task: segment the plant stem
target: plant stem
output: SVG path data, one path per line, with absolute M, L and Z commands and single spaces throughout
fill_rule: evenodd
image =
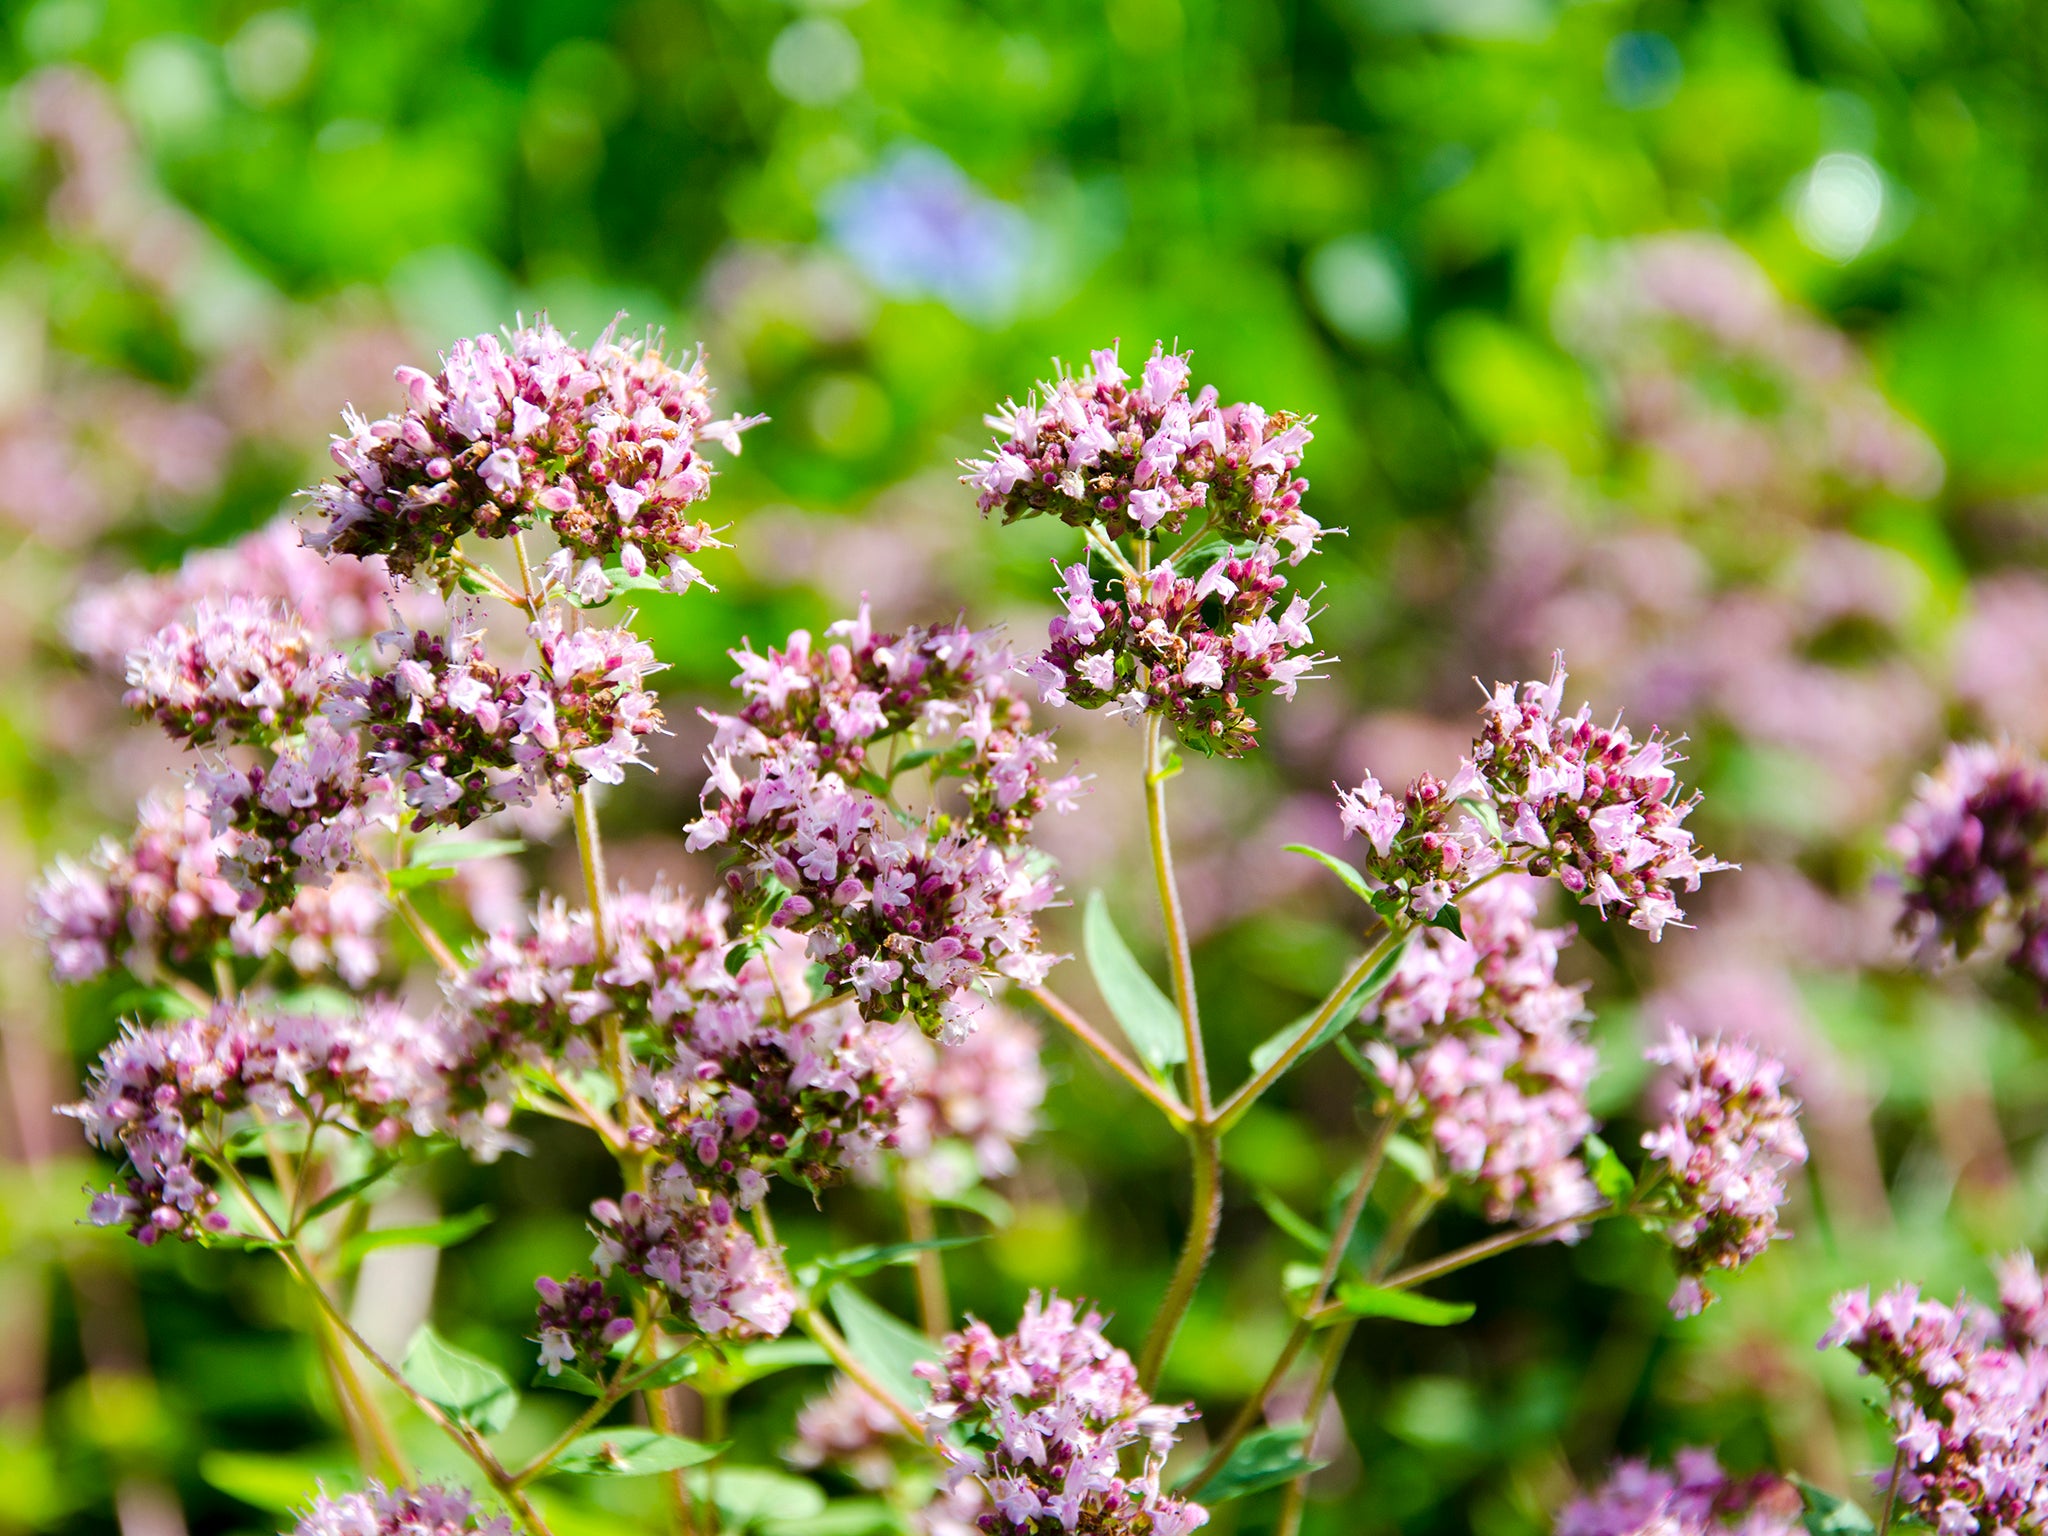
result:
M 1376 1183 L 1396 1121 L 1390 1115 L 1377 1122 L 1358 1170 L 1356 1182 L 1335 1229 L 1314 1289 L 1281 1352 L 1258 1391 L 1241 1407 L 1225 1434 L 1186 1489 L 1191 1495 L 1214 1477 L 1258 1419 L 1272 1393 L 1277 1390 L 1316 1328 L 1311 1318 L 1322 1305 L 1342 1268 L 1344 1257 Z
M 837 1368 L 885 1407 L 911 1437 L 921 1445 L 931 1445 L 928 1433 L 915 1414 L 854 1355 L 851 1348 L 814 1302 L 806 1301 L 797 1311 L 797 1319 L 807 1334 L 826 1351 Z
M 477 1466 L 533 1536 L 553 1536 L 547 1526 L 498 1459 L 473 1430 L 449 1418 L 442 1409 L 424 1396 L 356 1331 L 311 1270 L 295 1243 L 285 1235 L 225 1152 L 217 1147 L 209 1149 L 212 1161 L 253 1211 L 286 1268 L 315 1304 L 329 1326 L 405 1395 L 425 1417 L 448 1436 Z
M 1083 530 L 1087 543 L 1098 554 L 1121 576 L 1127 581 L 1136 581 L 1139 573 L 1115 545 L 1102 536 L 1100 532 L 1092 527 L 1088 527 Z
M 593 928 L 594 947 L 600 975 L 611 959 L 613 938 L 606 901 L 604 853 L 592 787 L 588 783 L 575 790 L 573 801 L 578 851 Z M 601 1022 L 603 1056 L 621 1107 L 631 1116 L 627 1090 L 627 1061 L 622 1032 L 616 1014 L 608 1012 Z
M 1167 946 L 1176 1004 L 1181 1015 L 1187 1055 L 1188 1097 L 1197 1123 L 1210 1120 L 1209 1082 L 1193 974 L 1190 943 L 1172 862 L 1165 797 L 1165 777 L 1159 762 L 1163 735 L 1158 717 L 1148 717 L 1145 725 L 1144 770 L 1148 840 Z
M 1047 1014 L 1064 1027 L 1156 1106 L 1176 1125 L 1186 1126 L 1192 1118 L 1187 1108 L 1171 1090 L 1157 1083 L 1105 1037 L 1078 1011 L 1040 984 L 1023 989 Z
M 1555 1235 L 1579 1224 L 1594 1221 L 1620 1213 L 1610 1204 L 1603 1202 L 1578 1214 L 1536 1227 L 1503 1234 L 1471 1244 L 1395 1273 L 1382 1283 L 1386 1289 L 1405 1290 L 1484 1260 Z
M 1384 933 L 1344 975 L 1281 1055 L 1241 1086 L 1219 1107 L 1214 1118 L 1219 1134 L 1231 1128 L 1269 1087 L 1309 1050 L 1320 1033 L 1377 966 L 1412 930 L 1405 925 L 1388 927 Z
M 1154 1387 L 1213 1253 L 1221 1216 L 1221 1157 L 1216 1129 L 1199 1121 L 1188 1128 L 1194 1169 L 1189 1229 L 1171 1281 L 1143 1345 L 1138 1366 L 1141 1385 L 1148 1391 Z
M 528 605 L 521 594 L 513 589 L 494 572 L 472 560 L 458 549 L 454 553 L 455 562 L 495 596 L 513 606 L 524 608 Z
M 1897 1449 L 1892 1467 L 1885 1502 L 1875 1536 L 1888 1536 L 1896 1513 L 1899 1483 L 1905 1468 L 1906 1448 L 1902 1445 Z
M 915 1262 L 921 1323 L 928 1337 L 940 1341 L 950 1329 L 951 1309 L 941 1254 L 930 1248 L 923 1248 L 916 1253 Z M 938 1236 L 933 1209 L 923 1187 L 915 1163 L 904 1163 L 901 1173 L 901 1186 L 908 1238 L 914 1243 L 929 1243 Z
M 695 1526 L 690 1493 L 683 1469 L 677 1468 L 668 1472 L 665 1479 L 671 1504 L 674 1510 L 680 1532 L 687 1536 Z M 650 1426 L 659 1433 L 673 1435 L 676 1431 L 676 1421 L 666 1388 L 643 1391 L 642 1397 L 647 1409 Z

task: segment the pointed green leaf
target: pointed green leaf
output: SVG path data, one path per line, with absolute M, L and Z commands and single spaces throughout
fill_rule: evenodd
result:
M 1468 1320 L 1476 1310 L 1475 1304 L 1443 1301 L 1406 1291 L 1348 1281 L 1336 1287 L 1336 1300 L 1348 1315 L 1359 1317 L 1379 1317 L 1426 1326 L 1448 1326 Z
M 1624 1208 L 1633 1200 L 1636 1189 L 1635 1179 L 1610 1146 L 1597 1135 L 1589 1134 L 1584 1141 L 1582 1150 L 1592 1182 L 1609 1203 L 1618 1209 Z
M 551 1465 L 550 1471 L 591 1476 L 638 1477 L 695 1466 L 716 1457 L 726 1449 L 726 1444 L 710 1445 L 636 1426 L 627 1425 L 592 1432 L 574 1439 Z
M 1310 1251 L 1320 1254 L 1327 1252 L 1330 1245 L 1330 1235 L 1291 1208 L 1278 1195 L 1260 1186 L 1254 1190 L 1256 1200 L 1277 1228 Z
M 397 1168 L 397 1160 L 387 1157 L 379 1157 L 373 1161 L 371 1168 L 359 1177 L 339 1186 L 315 1202 L 307 1211 L 306 1220 L 316 1219 L 357 1198 L 388 1177 Z
M 1328 1465 L 1309 1457 L 1305 1447 L 1308 1425 L 1269 1426 L 1246 1435 L 1223 1465 L 1196 1496 L 1203 1505 L 1211 1507 L 1279 1485 Z
M 1455 904 L 1445 904 L 1428 921 L 1428 925 L 1451 933 L 1460 939 L 1464 939 L 1461 914 Z
M 391 890 L 403 892 L 454 879 L 456 872 L 455 868 L 426 865 L 415 865 L 388 871 L 385 877 Z
M 518 1393 L 509 1380 L 493 1364 L 448 1344 L 429 1326 L 421 1326 L 404 1360 L 401 1373 L 422 1395 L 483 1434 L 494 1434 L 510 1423 L 518 1404 Z
M 1796 1476 L 1791 1479 L 1799 1491 L 1804 1505 L 1802 1524 L 1810 1536 L 1862 1536 L 1875 1530 L 1874 1524 L 1869 1515 L 1853 1502 L 1822 1490 Z
M 809 1339 L 790 1338 L 752 1343 L 730 1351 L 722 1361 L 714 1354 L 705 1355 L 697 1375 L 705 1393 L 731 1393 L 749 1384 L 786 1369 L 830 1365 L 830 1355 Z
M 602 1396 L 604 1391 L 598 1383 L 572 1366 L 561 1365 L 551 1372 L 544 1366 L 537 1371 L 529 1384 L 530 1388 L 550 1388 L 567 1391 L 594 1398 Z
M 352 1265 L 371 1252 L 388 1247 L 411 1246 L 445 1248 L 459 1244 L 480 1231 L 495 1218 L 490 1207 L 479 1207 L 432 1223 L 418 1225 L 371 1229 L 353 1235 L 343 1243 L 339 1256 L 344 1266 Z
M 877 1306 L 851 1285 L 835 1287 L 829 1303 L 852 1352 L 905 1407 L 916 1409 L 928 1399 L 928 1388 L 911 1367 L 939 1358 L 938 1346 L 927 1337 Z
M 1404 1134 L 1396 1134 L 1388 1138 L 1386 1153 L 1387 1160 L 1398 1166 L 1418 1184 L 1429 1184 L 1435 1181 L 1436 1171 L 1433 1156 L 1423 1144 Z
M 1289 844 L 1282 850 L 1305 856 L 1321 864 L 1337 876 L 1351 892 L 1371 905 L 1375 893 L 1361 872 L 1344 860 L 1305 844 Z
M 267 1455 L 213 1450 L 202 1453 L 199 1463 L 200 1476 L 210 1485 L 254 1508 L 276 1514 L 296 1514 L 316 1495 L 321 1484 L 347 1483 L 355 1468 L 345 1459 Z
M 801 1285 L 818 1295 L 841 1280 L 865 1276 L 883 1268 L 913 1263 L 920 1252 L 944 1250 L 986 1241 L 986 1233 L 896 1243 L 864 1245 L 824 1256 L 799 1270 L 797 1277 Z
M 438 842 L 415 849 L 408 863 L 408 868 L 451 867 L 484 859 L 513 856 L 524 851 L 527 845 L 519 839 L 482 839 L 478 840 Z
M 1157 1075 L 1186 1060 L 1186 1041 L 1179 1011 L 1138 962 L 1112 921 L 1101 891 L 1093 891 L 1088 898 L 1084 918 L 1084 950 L 1097 987 L 1140 1059 Z

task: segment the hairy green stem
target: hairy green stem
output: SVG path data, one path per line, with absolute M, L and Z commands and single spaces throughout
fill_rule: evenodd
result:
M 1176 1125 L 1185 1126 L 1192 1120 L 1191 1114 L 1175 1093 L 1155 1081 L 1113 1044 L 1077 1010 L 1041 984 L 1023 989 L 1046 1013 L 1071 1033 L 1157 1107 Z
M 1188 1128 L 1194 1170 L 1189 1229 L 1166 1294 L 1143 1343 L 1138 1364 L 1141 1385 L 1149 1392 L 1155 1386 L 1213 1253 L 1221 1218 L 1221 1163 L 1219 1139 L 1214 1127 L 1198 1122 Z
M 1181 1017 L 1187 1057 L 1188 1099 L 1197 1123 L 1210 1119 L 1209 1081 L 1194 980 L 1190 941 L 1172 861 L 1165 796 L 1166 773 L 1160 762 L 1163 734 L 1158 717 L 1148 717 L 1145 728 L 1144 771 L 1148 840 L 1167 947 L 1176 1005 Z

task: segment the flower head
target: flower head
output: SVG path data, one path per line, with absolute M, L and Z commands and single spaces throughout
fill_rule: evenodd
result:
M 508 1516 L 487 1517 L 475 1509 L 471 1493 L 434 1484 L 391 1488 L 371 1479 L 363 1492 L 316 1497 L 294 1527 L 293 1536 L 511 1536 L 512 1522 Z
M 1670 1305 L 1680 1317 L 1696 1313 L 1713 1298 L 1702 1278 L 1716 1270 L 1743 1267 L 1781 1236 L 1777 1214 L 1788 1197 L 1784 1175 L 1807 1158 L 1807 1149 L 1798 1125 L 1799 1103 L 1784 1092 L 1785 1067 L 1743 1042 L 1720 1039 L 1702 1041 L 1673 1025 L 1662 1042 L 1645 1052 L 1650 1061 L 1673 1068 L 1678 1078 L 1661 1123 L 1642 1138 L 1658 1178 L 1651 1220 L 1672 1246 L 1681 1281 Z
M 663 1293 L 675 1315 L 707 1338 L 739 1340 L 779 1336 L 787 1327 L 797 1303 L 778 1252 L 764 1249 L 744 1230 L 693 1195 L 687 1177 L 677 1182 L 665 1168 L 656 1170 L 652 1194 L 629 1191 L 617 1200 L 599 1200 L 592 1205 L 592 1229 L 599 1241 L 593 1257 L 600 1275 L 631 1279 Z
M 318 709 L 345 665 L 338 654 L 320 649 L 307 627 L 291 612 L 266 600 L 232 596 L 222 602 L 200 601 L 192 621 L 171 623 L 129 654 L 125 704 L 157 721 L 171 736 L 198 745 L 244 741 L 268 742 L 295 730 Z
M 687 557 L 718 542 L 690 509 L 710 492 L 711 469 L 701 446 L 707 438 L 736 454 L 747 419 L 712 420 L 711 389 L 701 357 L 682 369 L 663 358 L 658 340 L 620 340 L 609 327 L 589 350 L 577 348 L 544 320 L 456 343 L 435 375 L 408 366 L 397 371 L 409 399 L 402 414 L 369 422 L 351 411 L 332 451 L 341 475 L 310 493 L 327 526 L 312 540 L 322 550 L 359 555 L 383 554 L 400 576 L 446 558 L 465 534 L 494 539 L 544 523 L 574 560 L 664 567 L 676 591 L 700 579 Z
M 897 1031 L 886 1048 L 906 1079 L 897 1149 L 906 1158 L 928 1160 L 939 1142 L 961 1142 L 971 1149 L 977 1170 L 983 1178 L 1001 1177 L 1017 1170 L 1016 1145 L 1034 1133 L 1047 1084 L 1040 1058 L 1041 1041 L 1035 1029 L 1002 1004 L 984 1001 L 964 1041 L 941 1045 L 912 1030 Z
M 1711 1451 L 1692 1449 L 1678 1451 L 1670 1471 L 1633 1459 L 1616 1462 L 1604 1486 L 1572 1501 L 1558 1516 L 1555 1536 L 1797 1536 L 1803 1529 L 1803 1504 L 1798 1488 L 1786 1479 L 1764 1471 L 1742 1479 L 1725 1473 Z
M 1192 1407 L 1155 1404 L 1143 1389 L 1130 1357 L 1103 1337 L 1101 1315 L 1055 1296 L 1045 1299 L 1033 1292 L 1014 1333 L 1000 1337 L 979 1320 L 946 1339 L 943 1360 L 915 1367 L 932 1388 L 923 1421 L 947 1436 L 937 1441 L 943 1453 L 977 1476 L 991 1495 L 990 1531 L 1024 1533 L 1057 1530 L 1136 1536 L 1181 1536 L 1207 1522 L 1207 1510 L 1161 1492 L 1159 1474 L 1181 1426 L 1195 1417 Z M 1142 1471 L 1128 1476 L 1121 1458 L 1128 1448 L 1143 1457 Z

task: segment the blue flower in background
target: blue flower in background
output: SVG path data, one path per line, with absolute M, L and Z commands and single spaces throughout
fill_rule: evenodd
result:
M 983 192 L 946 154 L 926 146 L 908 145 L 892 150 L 874 172 L 839 183 L 822 199 L 821 212 L 832 238 L 881 292 L 896 298 L 937 298 L 965 317 L 981 321 L 1000 320 L 1015 310 L 1036 237 L 1032 221 L 1020 210 Z

